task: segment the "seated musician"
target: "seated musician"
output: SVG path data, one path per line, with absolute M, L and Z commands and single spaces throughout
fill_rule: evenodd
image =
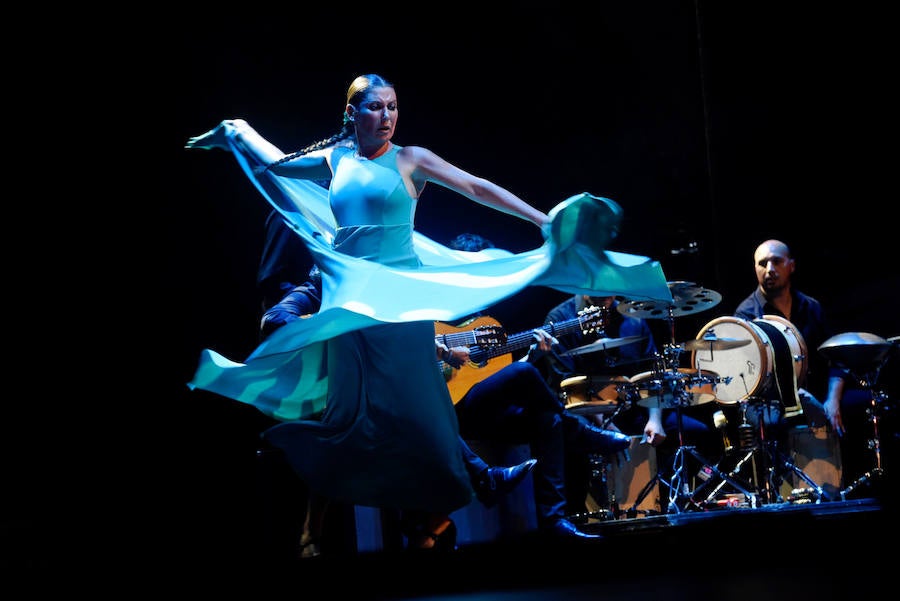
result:
M 605 323 L 603 329 L 586 332 L 577 328 L 558 337 L 559 344 L 546 353 L 536 349 L 529 353 L 528 360 L 538 367 L 547 383 L 558 389 L 564 380 L 577 376 L 586 376 L 588 388 L 598 390 L 612 384 L 620 387 L 620 408 L 611 414 L 598 414 L 593 416 L 601 427 L 614 428 L 629 435 L 642 435 L 642 442 L 656 447 L 658 470 L 669 471 L 676 448 L 682 443 L 695 446 L 700 454 L 715 462 L 723 453 L 721 440 L 708 424 L 712 423 L 711 408 L 704 406 L 687 406 L 678 410 L 651 405 L 646 407 L 635 402 L 635 388 L 628 385 L 615 384 L 617 380 L 630 380 L 624 373 L 637 372 L 660 361 L 652 332 L 645 319 L 623 315 L 616 309 L 618 302 L 614 297 L 593 297 L 577 294 L 551 309 L 545 319 L 545 326 L 563 323 L 576 318 L 591 307 L 599 307 L 605 312 Z M 580 463 L 570 464 L 570 495 L 583 500 L 589 487 L 590 464 L 582 458 Z M 615 339 L 636 337 L 630 343 L 581 354 L 565 354 L 596 341 L 601 337 Z M 581 489 L 575 490 L 575 482 L 581 482 Z

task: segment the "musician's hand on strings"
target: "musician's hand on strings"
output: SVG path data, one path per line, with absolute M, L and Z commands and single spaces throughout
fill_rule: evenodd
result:
M 536 341 L 534 348 L 544 352 L 550 351 L 552 347 L 559 344 L 559 341 L 545 330 L 539 328 L 534 330 L 533 331 L 533 336 Z
M 444 344 L 436 340 L 436 350 L 438 358 L 452 367 L 458 369 L 469 360 L 469 347 L 461 346 L 449 348 Z

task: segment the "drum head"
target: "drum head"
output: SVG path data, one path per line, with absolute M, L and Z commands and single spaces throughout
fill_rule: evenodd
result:
M 691 361 L 693 366 L 703 372 L 712 372 L 718 375 L 720 379 L 715 387 L 716 400 L 723 404 L 735 404 L 756 394 L 768 383 L 768 375 L 774 367 L 767 336 L 756 324 L 738 317 L 724 316 L 715 319 L 706 324 L 697 335 L 696 339 L 701 340 L 710 333 L 720 338 L 730 338 L 750 341 L 748 345 L 726 350 L 716 350 L 706 349 L 693 351 Z

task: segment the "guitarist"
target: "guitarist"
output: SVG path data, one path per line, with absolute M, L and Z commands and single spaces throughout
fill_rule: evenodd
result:
M 559 397 L 533 365 L 525 361 L 514 361 L 471 386 L 455 405 L 461 436 L 466 439 L 515 444 L 529 444 L 533 456 L 539 460 L 533 472 L 534 495 L 539 529 L 554 536 L 585 538 L 596 537 L 580 530 L 568 519 L 565 468 L 568 455 L 586 457 L 590 454 L 613 454 L 628 447 L 631 438 L 618 432 L 598 428 L 583 417 L 566 411 Z M 489 241 L 474 234 L 462 234 L 448 244 L 453 249 L 475 252 L 494 245 Z M 469 361 L 469 350 L 463 346 L 448 348 L 439 342 L 439 347 L 447 355 L 448 363 L 457 367 Z M 535 329 L 535 346 L 547 351 L 558 341 L 543 329 Z

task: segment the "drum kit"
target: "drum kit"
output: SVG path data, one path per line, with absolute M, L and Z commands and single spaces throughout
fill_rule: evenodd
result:
M 719 304 L 723 296 L 690 282 L 678 281 L 669 283 L 673 301 L 622 301 L 616 308 L 622 315 L 645 319 L 667 319 L 672 342 L 653 357 L 653 369 L 630 376 L 579 375 L 565 379 L 560 384 L 560 397 L 568 410 L 585 415 L 601 415 L 608 424 L 617 413 L 634 405 L 650 408 L 676 409 L 678 418 L 678 447 L 667 479 L 661 468 L 642 490 L 628 514 L 634 516 L 634 511 L 658 482 L 668 490 L 668 513 L 707 508 L 717 504 L 716 498 L 729 484 L 750 507 L 783 500 L 771 480 L 759 485 L 756 475 L 757 463 L 767 467 L 770 479 L 776 467 L 789 470 L 809 485 L 808 490 L 816 502 L 831 500 L 820 486 L 783 453 L 765 441 L 764 426 L 756 441 L 757 432 L 750 431 L 745 445 L 742 439 L 741 450 L 747 453 L 727 472 L 683 442 L 682 409 L 712 402 L 725 406 L 738 405 L 743 418 L 738 437 L 747 423 L 747 406 L 760 400 L 769 387 L 777 386 L 783 401 L 785 419 L 803 414 L 796 387 L 806 379 L 808 351 L 802 335 L 789 320 L 771 314 L 751 321 L 735 317 L 719 317 L 707 323 L 694 339 L 675 344 L 675 318 L 703 312 Z M 817 349 L 831 362 L 848 369 L 871 388 L 885 360 L 898 345 L 897 338 L 885 339 L 868 333 L 852 332 L 832 337 Z M 565 353 L 569 357 L 607 350 L 642 341 L 644 337 L 603 338 Z M 882 472 L 877 421 L 873 423 L 876 466 L 842 492 L 840 497 Z M 685 462 L 688 455 L 701 464 L 706 477 L 692 491 Z M 748 461 L 755 468 L 752 480 L 744 479 L 739 473 Z M 691 353 L 691 368 L 680 367 L 682 354 Z M 872 408 L 883 399 L 873 391 Z
M 710 402 L 716 399 L 715 387 L 722 381 L 730 382 L 730 378 L 721 379 L 713 370 L 679 368 L 680 354 L 684 352 L 715 351 L 737 348 L 749 344 L 749 340 L 721 338 L 711 331 L 696 339 L 677 344 L 665 345 L 662 355 L 654 357 L 654 369 L 631 376 L 577 376 L 561 381 L 561 395 L 568 409 L 583 414 L 614 413 L 635 404 L 645 407 L 676 408 Z M 669 282 L 674 302 L 639 301 L 621 302 L 616 309 L 623 315 L 644 319 L 668 318 L 674 332 L 674 318 L 699 312 L 713 307 L 721 301 L 721 295 L 690 282 Z M 602 338 L 589 344 L 565 352 L 563 356 L 573 356 L 607 350 L 645 340 L 641 335 L 618 338 Z

